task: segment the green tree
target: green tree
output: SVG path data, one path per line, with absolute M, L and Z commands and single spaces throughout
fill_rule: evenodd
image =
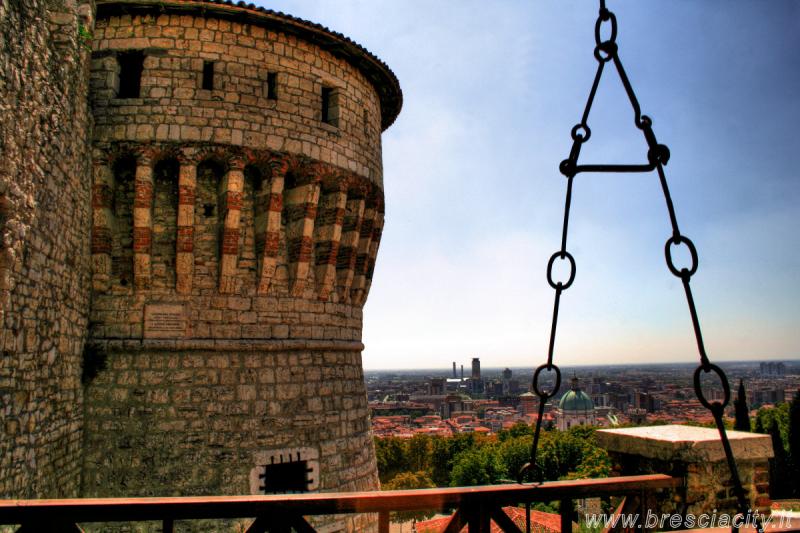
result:
M 495 446 L 485 445 L 480 447 L 472 448 L 459 453 L 454 460 L 454 465 L 451 475 L 451 486 L 469 486 L 494 484 L 504 477 L 505 472 Z
M 425 471 L 417 472 L 404 472 L 399 474 L 382 486 L 382 490 L 426 489 L 435 487 L 434 483 Z M 416 510 L 412 511 L 400 511 L 390 513 L 391 521 L 397 523 L 401 523 L 413 520 L 425 520 L 434 516 L 436 510 Z
M 800 389 L 797 390 L 788 409 L 788 446 L 789 456 L 792 473 L 792 477 L 795 481 L 792 495 L 796 497 L 800 496 L 800 483 L 796 482 L 800 479 Z
M 450 473 L 452 469 L 452 458 L 450 450 L 449 438 L 437 437 L 431 438 L 431 478 L 437 487 L 450 486 Z
M 789 404 L 783 403 L 773 407 L 763 407 L 758 410 L 756 414 L 756 420 L 754 426 L 756 433 L 769 433 L 774 424 L 779 428 L 784 447 L 789 450 Z
M 532 436 L 534 432 L 534 428 L 523 421 L 519 421 L 507 430 L 501 430 L 498 434 L 498 438 L 501 442 L 511 438 L 526 436 Z
M 376 438 L 375 443 L 376 457 L 380 481 L 383 483 L 387 482 L 398 474 L 409 470 L 406 455 L 406 451 L 402 439 L 391 437 L 386 438 Z
M 530 461 L 531 448 L 533 437 L 526 435 L 514 438 L 507 438 L 498 445 L 498 453 L 507 479 L 516 480 L 520 471 L 524 465 Z
M 429 470 L 431 465 L 431 444 L 429 435 L 417 434 L 406 442 L 407 453 L 406 451 L 406 462 L 410 471 L 419 472 Z
M 770 496 L 774 499 L 781 499 L 788 498 L 791 494 L 790 474 L 786 471 L 789 468 L 787 454 L 777 425 L 773 425 L 769 431 L 772 441 L 774 456 L 770 461 Z
M 606 451 L 598 447 L 594 439 L 595 428 L 587 426 L 577 426 L 565 432 L 559 431 L 548 432 L 542 435 L 537 456 L 537 461 L 542 469 L 545 480 L 555 480 L 569 478 L 598 477 L 604 477 L 610 474 L 611 468 L 611 462 Z
M 574 472 L 569 473 L 567 477 L 573 479 L 596 478 L 608 477 L 611 473 L 612 469 L 612 465 L 611 460 L 606 450 L 598 447 L 586 447 L 580 462 L 577 466 Z
M 742 378 L 740 381 L 736 399 L 734 400 L 735 416 L 735 420 L 734 429 L 738 431 L 751 431 L 751 426 L 749 414 L 749 410 L 747 405 L 745 389 Z

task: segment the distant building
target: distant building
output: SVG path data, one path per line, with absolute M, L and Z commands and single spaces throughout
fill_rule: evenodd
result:
M 556 414 L 556 424 L 558 429 L 564 431 L 576 425 L 595 425 L 596 419 L 594 404 L 589 396 L 580 389 L 579 382 L 577 377 L 573 377 L 571 386 L 571 390 L 566 393 L 561 399 Z
M 468 396 L 460 394 L 449 394 L 446 398 L 441 407 L 441 416 L 445 419 L 450 418 L 457 413 L 473 413 L 473 402 Z
M 472 359 L 472 379 L 475 380 L 480 380 L 481 378 L 480 361 L 478 357 Z
M 504 381 L 503 383 L 495 381 L 490 384 L 489 391 L 491 395 L 495 397 L 499 397 L 505 395 L 507 392 Z
M 510 383 L 512 376 L 512 371 L 507 367 L 502 373 L 502 394 L 506 395 L 510 394 Z
M 755 390 L 751 392 L 752 405 L 757 406 L 765 404 L 776 404 L 784 402 L 786 394 L 784 388 L 776 388 L 774 389 L 769 389 Z
M 639 408 L 630 408 L 627 414 L 631 423 L 635 425 L 640 425 L 646 422 L 647 416 L 647 410 Z
M 531 414 L 536 413 L 538 404 L 538 397 L 534 394 L 530 392 L 526 392 L 519 396 L 519 408 L 523 414 Z
M 785 364 L 781 362 L 761 362 L 760 365 L 760 372 L 762 376 L 785 376 L 786 372 Z

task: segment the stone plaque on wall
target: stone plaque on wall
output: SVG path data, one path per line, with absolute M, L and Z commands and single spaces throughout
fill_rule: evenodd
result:
M 174 304 L 150 304 L 145 306 L 144 315 L 144 338 L 157 338 L 164 339 L 183 338 L 187 337 L 188 331 L 188 322 L 184 305 Z

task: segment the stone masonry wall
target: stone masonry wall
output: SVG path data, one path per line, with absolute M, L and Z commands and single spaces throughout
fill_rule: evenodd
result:
M 96 372 L 86 386 L 83 496 L 126 496 L 264 493 L 268 488 L 266 468 L 275 458 L 308 457 L 309 490 L 375 490 L 379 487 L 361 364 L 362 309 L 369 292 L 383 226 L 383 197 L 380 143 L 382 94 L 388 89 L 368 79 L 355 60 L 347 61 L 273 22 L 260 28 L 257 14 L 242 15 L 244 7 L 171 0 L 162 7 L 131 5 L 132 14 L 118 14 L 111 2 L 99 2 L 91 77 L 91 97 L 95 118 L 92 181 L 92 298 L 89 357 Z M 144 54 L 139 97 L 120 98 L 125 52 Z M 329 531 L 366 529 L 375 519 L 362 516 L 327 524 Z M 213 90 L 203 89 L 203 71 L 213 70 Z M 269 92 L 270 78 L 275 79 L 276 95 Z
M 87 431 L 84 496 L 250 494 L 249 476 L 261 453 L 275 449 L 308 447 L 317 450 L 320 464 L 319 490 L 374 490 L 378 488 L 361 367 L 360 343 L 342 344 L 338 350 L 290 343 L 268 347 L 239 343 L 193 350 L 141 349 L 132 354 L 122 343 L 113 348 L 107 360 L 108 370 L 100 374 L 87 393 Z
M 79 489 L 82 422 L 81 359 L 86 332 L 89 301 L 90 152 L 91 122 L 87 106 L 89 53 L 87 49 L 93 22 L 93 5 L 72 0 L 0 0 L 0 294 L 0 498 L 76 497 Z
M 665 474 L 681 479 L 682 483 L 673 491 L 665 491 L 650 495 L 648 505 L 654 512 L 677 514 L 685 518 L 690 515 L 696 517 L 704 513 L 723 513 L 733 516 L 738 512 L 738 504 L 733 487 L 732 477 L 717 429 L 675 425 L 599 430 L 596 434 L 599 444 L 607 450 L 614 463 L 615 472 L 622 475 Z M 773 455 L 770 437 L 766 435 L 728 430 L 727 434 L 735 459 L 739 476 L 751 509 L 762 514 L 769 511 L 769 460 Z M 696 527 L 687 522 L 682 527 Z
M 377 91 L 359 70 L 349 63 L 314 45 L 289 35 L 249 24 L 208 16 L 143 14 L 111 16 L 97 20 L 92 82 L 96 141 L 175 142 L 207 142 L 300 154 L 356 173 L 382 186 L 380 105 Z M 128 50 L 143 50 L 145 55 L 140 98 L 117 99 L 118 65 L 114 54 Z M 324 86 L 335 90 L 336 125 L 324 123 L 321 116 L 321 91 Z M 213 62 L 214 90 L 200 88 L 204 60 Z M 276 73 L 276 99 L 267 98 L 268 73 Z

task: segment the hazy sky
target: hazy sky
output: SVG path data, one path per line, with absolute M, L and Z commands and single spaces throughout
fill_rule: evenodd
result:
M 592 54 L 598 2 L 554 0 L 484 1 L 281 0 L 264 6 L 318 22 L 351 37 L 383 59 L 398 76 L 404 93 L 404 107 L 396 123 L 383 136 L 386 207 L 386 223 L 364 321 L 364 368 L 448 368 L 454 360 L 467 366 L 471 357 L 480 357 L 484 366 L 536 366 L 546 357 L 553 293 L 545 279 L 546 260 L 558 249 L 566 180 L 558 172 L 558 163 L 569 154 L 571 127 L 578 122 L 597 66 Z M 659 141 L 670 146 L 672 157 L 666 169 L 682 232 L 696 242 L 701 267 L 691 282 L 711 360 L 795 358 L 800 354 L 800 102 L 800 1 L 607 0 L 618 19 L 620 56 Z M 576 177 L 568 248 L 577 261 L 576 283 L 563 294 L 555 359 L 564 364 L 687 361 L 698 359 L 682 285 L 666 268 L 662 249 L 671 229 L 656 173 L 623 175 L 583 174 Z M 607 69 L 589 122 L 593 133 L 582 154 L 581 162 L 645 162 L 646 147 L 613 69 Z

